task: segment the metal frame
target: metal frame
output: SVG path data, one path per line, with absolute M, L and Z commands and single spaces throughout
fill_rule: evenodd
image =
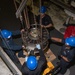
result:
M 17 67 L 8 56 L 0 46 L 0 55 L 2 59 L 11 71 L 12 71 L 13 75 L 22 75 L 21 71 L 17 68 Z
M 19 7 L 16 12 L 16 16 L 17 18 L 20 17 L 21 13 L 23 10 L 26 4 L 27 0 L 22 0 L 22 1 Z

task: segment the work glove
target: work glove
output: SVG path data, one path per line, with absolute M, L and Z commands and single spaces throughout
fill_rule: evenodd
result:
M 28 56 L 25 57 L 25 62 L 27 62 Z
M 27 49 L 26 48 L 23 44 L 22 47 L 23 49 Z
M 40 44 L 36 44 L 36 48 L 38 49 L 42 49 L 41 48 Z

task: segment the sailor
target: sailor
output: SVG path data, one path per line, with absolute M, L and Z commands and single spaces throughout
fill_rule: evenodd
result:
M 5 29 L 0 31 L 0 35 L 2 42 L 2 44 L 1 45 L 4 50 L 13 61 L 17 61 L 16 51 L 17 53 L 18 51 L 18 57 L 25 57 L 25 55 L 23 55 L 23 50 L 24 46 L 22 45 L 17 45 L 13 40 L 12 36 L 14 35 L 15 36 L 21 34 L 21 31 L 20 30 L 12 31 L 10 31 Z
M 40 46 L 41 45 L 37 44 L 35 50 L 38 50 L 39 52 L 39 56 L 40 56 L 38 60 L 36 55 L 35 57 L 34 50 L 31 50 L 30 54 L 29 55 L 26 59 L 23 65 L 21 70 L 23 74 L 24 75 L 42 75 L 42 73 L 46 67 L 46 62 L 47 64 L 46 58 L 43 51 Z
M 57 75 L 64 75 L 67 70 L 67 69 L 69 65 L 73 59 L 75 55 L 75 37 L 69 37 L 64 40 L 64 39 L 57 38 L 55 37 L 51 37 L 51 40 L 53 40 L 57 42 L 63 43 L 63 45 L 60 52 L 59 57 L 60 55 L 60 67 L 61 69 L 59 74 Z
M 40 24 L 40 19 L 41 21 L 41 27 L 43 28 L 47 28 L 47 29 L 49 32 L 50 34 L 50 30 L 53 26 L 53 23 L 51 17 L 50 16 L 46 14 L 46 10 L 47 10 L 45 6 L 41 6 L 40 11 L 39 9 L 40 15 L 37 16 L 37 20 L 36 18 L 38 24 Z

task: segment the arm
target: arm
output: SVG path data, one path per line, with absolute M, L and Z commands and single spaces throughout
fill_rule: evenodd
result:
M 58 42 L 62 43 L 62 39 L 53 37 L 50 38 L 50 39 L 56 42 Z
M 40 59 L 46 60 L 46 58 L 42 49 L 39 50 Z
M 47 20 L 48 24 L 46 26 L 42 25 L 46 28 L 48 28 L 53 27 L 53 23 L 51 17 L 49 15 L 45 15 L 47 16 Z
M 11 50 L 18 50 L 25 49 L 24 45 L 17 45 L 15 44 L 9 45 L 9 43 L 4 42 L 4 44 L 3 42 L 1 46 L 6 49 Z
M 46 58 L 43 51 L 40 46 L 41 45 L 37 44 L 36 47 L 39 51 L 40 59 L 38 60 L 46 60 Z
M 70 51 L 72 52 L 67 53 L 66 60 L 68 62 L 72 61 L 74 58 L 75 54 L 74 51 L 75 53 L 75 48 L 74 48 Z M 65 59 L 64 58 L 64 60 L 65 60 Z
M 20 30 L 15 30 L 17 31 L 11 31 L 13 36 L 21 34 Z
M 25 30 L 23 29 L 20 31 L 21 30 L 11 31 L 13 36 L 18 35 L 19 35 Z
M 61 58 L 65 60 L 67 62 L 69 62 L 68 58 L 62 55 L 61 54 Z
M 11 45 L 10 46 L 11 50 L 19 50 L 23 49 L 22 46 L 23 45 L 13 45 L 15 46 Z
M 41 25 L 42 27 L 47 28 L 53 27 L 53 25 L 51 24 L 46 25 L 48 26 Z
M 13 50 L 21 50 L 22 48 L 22 46 L 12 45 L 8 46 L 10 45 L 6 46 L 8 45 L 4 46 L 5 45 L 1 46 L 6 49 Z

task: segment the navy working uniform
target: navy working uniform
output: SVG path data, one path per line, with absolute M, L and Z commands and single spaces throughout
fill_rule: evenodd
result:
M 10 35 L 9 33 L 10 31 L 6 30 L 2 30 L 0 34 L 0 36 L 2 40 L 2 47 L 4 50 L 9 56 L 12 60 L 18 62 L 17 56 L 16 55 L 16 51 L 18 51 L 18 55 L 19 57 L 23 57 L 24 55 L 23 54 L 22 45 L 16 45 L 13 40 L 12 36 L 15 36 L 21 34 L 20 30 L 12 31 L 11 32 L 11 34 L 10 38 L 8 38 L 6 37 Z
M 42 19 L 42 25 L 46 26 L 50 24 L 54 25 L 53 24 L 53 23 L 50 16 L 46 14 L 45 15 Z M 38 14 L 37 19 L 38 24 L 40 24 L 40 14 L 39 16 Z M 51 27 L 50 27 L 46 29 L 48 30 L 49 34 L 50 33 Z
M 71 47 L 70 49 L 65 46 L 67 45 L 63 45 L 60 52 L 60 57 L 61 55 L 67 58 L 68 60 L 69 61 L 65 61 L 61 56 L 60 63 L 60 68 L 61 66 L 60 74 L 62 74 L 63 75 L 66 71 L 68 66 L 73 59 L 75 54 L 75 47 Z M 61 40 L 63 41 L 61 42 L 65 44 L 65 40 Z
M 47 10 L 45 6 L 41 6 L 40 11 L 39 9 L 40 15 L 39 14 L 36 18 L 38 24 L 40 24 L 40 19 L 41 21 L 41 27 L 42 25 L 45 29 L 46 27 L 47 29 L 50 34 L 50 30 L 53 26 L 53 23 L 50 16 L 46 14 L 45 15 L 46 10 Z M 49 27 L 47 27 L 47 26 L 48 26 Z
M 36 16 L 36 18 L 37 24 L 41 24 L 42 29 L 43 28 L 46 28 L 49 34 L 48 38 L 50 38 L 50 32 L 54 27 L 53 28 L 53 23 L 51 17 L 45 13 L 47 9 L 46 8 L 45 6 L 41 6 L 40 11 L 39 9 L 40 15 Z M 50 39 L 49 41 L 48 39 L 49 43 L 48 48 L 50 44 Z
M 59 65 L 61 69 L 59 73 L 59 74 L 56 75 L 64 75 L 69 65 L 69 63 L 70 65 L 75 55 L 75 37 L 73 36 L 71 36 L 65 39 L 63 39 L 52 37 L 50 39 L 56 42 L 64 43 L 63 44 L 63 45 L 59 54 L 60 58 L 60 64 Z
M 46 68 L 46 62 L 47 64 L 46 58 L 42 50 L 40 48 L 39 50 L 39 54 L 40 58 L 39 58 L 37 66 L 34 70 L 30 70 L 27 66 L 27 63 L 25 62 L 22 67 L 22 71 L 23 75 L 42 75 L 43 70 Z
M 61 57 L 60 64 L 61 68 L 62 68 L 60 72 L 60 73 L 64 74 L 66 72 L 67 68 L 67 67 L 72 60 L 75 54 L 74 52 L 75 48 L 71 48 L 70 51 L 68 48 L 67 50 L 65 46 L 63 46 L 61 50 L 61 55 L 65 56 L 65 58 L 66 56 L 69 61 L 70 62 L 67 62 L 63 59 Z

